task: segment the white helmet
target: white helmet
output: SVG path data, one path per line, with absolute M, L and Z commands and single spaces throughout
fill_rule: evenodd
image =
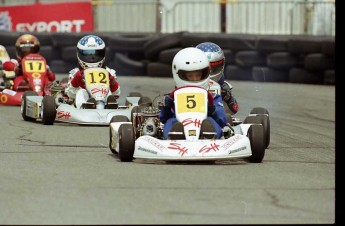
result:
M 77 55 L 78 61 L 80 65 L 83 69 L 94 67 L 102 67 L 103 63 L 105 59 L 105 44 L 103 40 L 99 37 L 94 35 L 89 35 L 82 37 L 79 41 L 77 45 Z
M 204 52 L 209 60 L 210 64 L 210 70 L 211 70 L 210 74 L 210 78 L 216 82 L 218 82 L 223 75 L 224 68 L 225 64 L 225 57 L 223 51 L 217 44 L 210 42 L 205 42 L 198 44 L 196 47 Z
M 177 88 L 184 86 L 198 86 L 203 88 L 208 89 L 209 85 L 210 75 L 209 77 L 210 71 L 210 64 L 204 52 L 194 47 L 189 47 L 181 50 L 176 54 L 173 60 L 172 65 L 172 71 L 175 84 Z M 197 70 L 201 70 L 202 76 L 200 81 L 192 81 L 186 80 L 186 72 L 195 71 L 199 71 Z

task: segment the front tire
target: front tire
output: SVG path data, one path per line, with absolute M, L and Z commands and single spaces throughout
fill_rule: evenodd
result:
M 252 163 L 261 163 L 264 157 L 265 153 L 264 133 L 264 130 L 262 125 L 259 125 L 255 124 L 250 126 L 247 136 L 249 137 L 251 146 L 252 154 L 253 155 L 249 157 L 249 161 Z
M 117 154 L 116 150 L 113 148 L 111 147 L 113 146 L 112 143 L 116 141 L 114 141 L 114 136 L 110 127 L 110 124 L 113 122 L 129 122 L 129 120 L 126 116 L 120 115 L 116 115 L 115 117 L 114 115 L 110 121 L 109 128 L 109 147 L 110 149 L 113 154 Z
M 258 124 L 262 124 L 264 129 L 264 133 L 265 147 L 266 149 L 269 145 L 270 141 L 270 124 L 269 117 L 265 114 L 257 114 L 259 115 L 251 116 L 247 116 L 243 122 L 244 123 Z
M 131 162 L 133 159 L 134 152 L 135 146 L 135 138 L 134 129 L 131 124 L 122 124 L 119 128 L 119 159 L 123 162 Z
M 57 111 L 56 110 L 55 100 L 54 97 L 50 96 L 44 96 L 42 102 L 42 121 L 44 125 L 53 125 L 53 124 L 55 120 Z

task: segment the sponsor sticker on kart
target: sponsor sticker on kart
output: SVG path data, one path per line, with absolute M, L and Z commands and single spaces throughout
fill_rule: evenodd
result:
M 14 96 L 16 93 L 17 92 L 9 89 L 5 89 L 1 92 L 12 96 Z

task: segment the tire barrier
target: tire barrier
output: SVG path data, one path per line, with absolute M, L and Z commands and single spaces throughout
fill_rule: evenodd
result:
M 313 83 L 318 84 L 335 85 L 335 36 L 285 35 L 261 35 L 214 33 L 201 33 L 181 32 L 173 33 L 127 32 L 93 32 L 98 35 L 106 42 L 106 64 L 116 70 L 118 75 L 137 75 L 159 77 L 171 77 L 171 63 L 176 53 L 183 48 L 193 46 L 208 41 L 216 43 L 223 49 L 225 56 L 225 79 L 234 80 L 270 82 Z M 56 73 L 65 73 L 77 66 L 76 52 L 76 45 L 79 39 L 88 33 L 31 33 L 39 38 L 41 45 L 41 54 L 45 56 L 50 67 Z M 6 48 L 11 58 L 15 58 L 15 49 L 14 45 L 16 40 L 23 32 L 1 32 L 0 37 L 0 44 Z

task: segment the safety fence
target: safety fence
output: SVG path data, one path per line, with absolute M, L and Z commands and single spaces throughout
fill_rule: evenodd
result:
M 335 0 L 173 0 L 92 0 L 91 3 L 93 5 L 95 32 L 147 32 L 170 33 L 182 31 L 195 32 L 209 32 L 251 34 L 312 35 L 328 35 L 335 36 Z M 67 2 L 59 0 L 1 0 L 0 6 L 8 5 L 61 2 Z

